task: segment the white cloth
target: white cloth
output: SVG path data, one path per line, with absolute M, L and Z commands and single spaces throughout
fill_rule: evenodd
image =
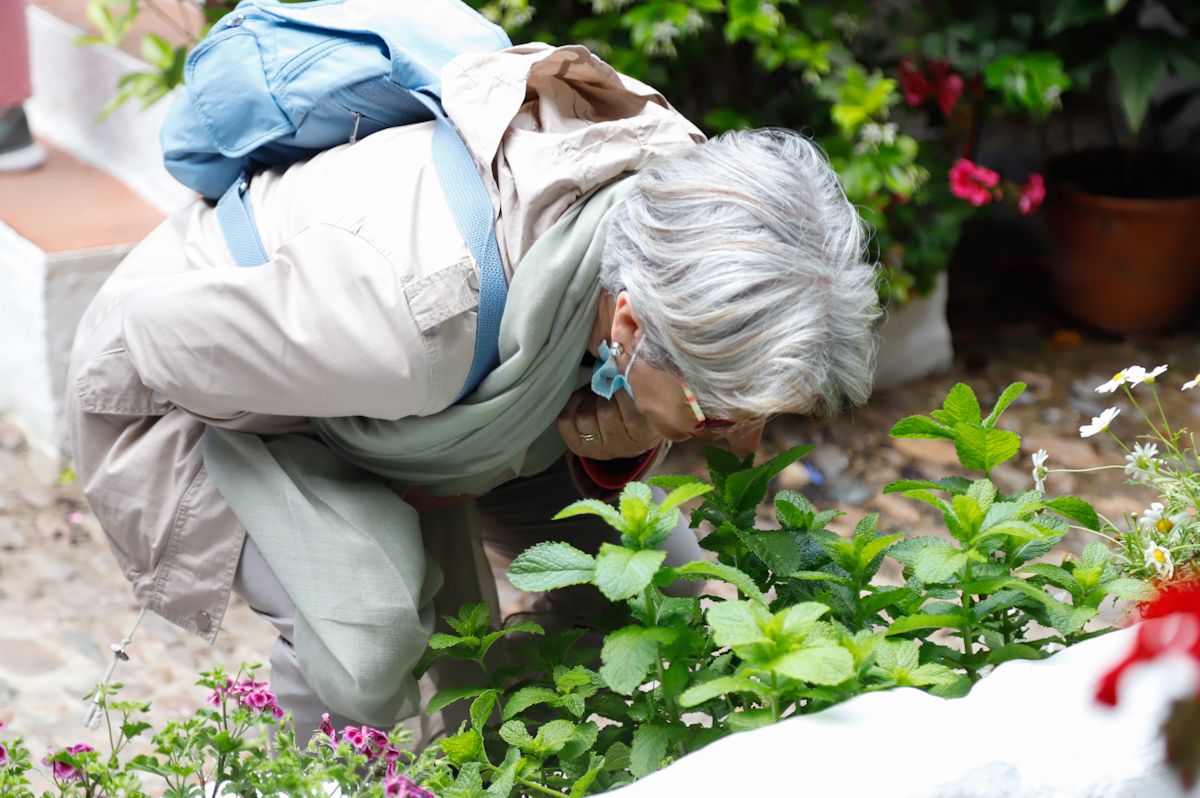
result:
M 884 796 L 898 798 L 1179 798 L 1184 795 L 1164 763 L 1164 746 L 1160 730 L 1171 700 L 1196 689 L 1196 670 L 1184 660 L 1166 660 L 1131 669 L 1121 684 L 1121 704 L 1113 710 L 1097 704 L 1093 696 L 1101 676 L 1132 649 L 1134 629 L 1116 632 L 1076 645 L 1042 662 L 1016 661 L 1001 665 L 962 699 L 946 700 L 909 688 L 862 695 L 828 710 L 723 739 L 626 788 L 609 793 L 612 798 L 655 798 L 692 795 L 768 796 Z

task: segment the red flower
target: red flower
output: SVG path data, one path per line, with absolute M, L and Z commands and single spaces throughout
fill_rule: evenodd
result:
M 1018 202 L 1018 209 L 1021 214 L 1030 215 L 1037 210 L 1045 199 L 1046 191 L 1043 177 L 1038 173 L 1033 173 L 1028 178 L 1021 190 Z
M 980 166 L 964 158 L 959 158 L 949 171 L 951 193 L 958 198 L 966 200 L 976 207 L 991 203 L 993 196 L 992 189 L 999 183 L 1000 177 L 995 171 Z
M 1136 664 L 1153 660 L 1166 653 L 1173 652 L 1186 653 L 1200 665 L 1200 581 L 1189 581 L 1164 588 L 1157 598 L 1142 609 L 1143 619 L 1169 619 L 1148 623 L 1142 623 L 1138 628 L 1133 651 L 1102 678 L 1097 690 L 1096 699 L 1105 705 L 1116 706 L 1118 699 L 1118 684 L 1125 671 Z
M 944 116 L 949 117 L 959 101 L 963 94 L 965 85 L 964 80 L 960 74 L 949 74 L 942 78 L 938 78 L 935 84 L 936 102 Z
M 898 79 L 906 101 L 911 106 L 916 107 L 924 104 L 932 94 L 932 86 L 919 69 L 910 59 L 901 59 L 899 67 Z

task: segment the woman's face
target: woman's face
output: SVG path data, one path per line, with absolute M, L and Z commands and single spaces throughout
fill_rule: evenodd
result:
M 697 418 L 686 398 L 683 386 L 678 377 L 668 371 L 654 368 L 638 360 L 629 372 L 629 381 L 634 393 L 634 404 L 663 438 L 678 442 L 692 438 L 714 443 L 725 441 L 736 454 L 743 456 L 755 450 L 762 436 L 764 422 L 745 424 L 727 428 L 697 428 Z
M 715 443 L 725 441 L 735 453 L 743 456 L 755 450 L 760 440 L 765 422 L 742 424 L 735 427 L 698 427 L 698 419 L 688 400 L 683 384 L 677 375 L 667 370 L 654 367 L 637 358 L 628 373 L 628 378 L 633 391 L 635 405 L 662 437 L 677 442 L 692 438 Z M 623 374 L 644 331 L 626 295 L 623 291 L 617 298 L 613 308 L 611 339 L 621 342 L 625 354 L 616 361 Z M 711 414 L 705 413 L 706 418 L 714 418 Z

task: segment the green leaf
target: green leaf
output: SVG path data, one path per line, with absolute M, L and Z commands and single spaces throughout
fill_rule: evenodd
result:
M 554 516 L 551 520 L 557 520 L 582 515 L 595 515 L 600 517 L 610 526 L 622 532 L 628 532 L 628 525 L 619 511 L 608 503 L 595 499 L 584 499 L 575 502 L 565 508 Z
M 575 724 L 565 719 L 556 719 L 546 723 L 539 728 L 532 747 L 535 753 L 540 756 L 558 753 L 574 737 L 576 728 Z
M 1082 499 L 1069 496 L 1064 496 L 1045 502 L 1045 506 L 1066 517 L 1076 522 L 1089 530 L 1100 531 L 1100 523 L 1098 515 L 1089 503 Z
M 481 772 L 481 762 L 470 762 L 462 766 L 454 783 L 441 794 L 445 798 L 482 798 L 487 794 L 483 791 Z
M 555 691 L 543 687 L 533 686 L 526 686 L 513 693 L 506 701 L 503 708 L 502 720 L 507 721 L 513 718 L 529 707 L 543 703 L 556 703 L 560 698 Z
M 711 481 L 718 491 L 723 491 L 727 475 L 743 470 L 747 465 L 749 458 L 742 459 L 726 449 L 713 446 L 706 446 L 704 451 Z
M 1156 591 L 1150 583 L 1140 580 L 1129 578 L 1117 578 L 1101 584 L 1101 588 L 1106 594 L 1122 600 L 1133 601 L 1147 601 L 1154 597 Z
M 714 489 L 711 485 L 698 481 L 681 485 L 669 493 L 658 507 L 664 511 L 681 505 L 686 502 L 710 492 Z
M 518 748 L 509 748 L 498 772 L 493 775 L 492 781 L 486 793 L 487 798 L 508 798 L 514 787 L 518 772 L 525 760 L 521 756 Z
M 766 599 L 761 591 L 750 577 L 738 569 L 719 563 L 698 560 L 676 567 L 663 569 L 664 577 L 668 583 L 678 577 L 684 577 L 695 576 L 720 579 L 733 585 L 742 593 L 761 604 L 766 604 Z
M 960 422 L 972 426 L 978 426 L 981 422 L 981 409 L 977 398 L 973 390 L 967 385 L 963 383 L 957 383 L 949 392 L 944 402 L 942 410 L 933 412 L 933 417 L 950 427 L 956 427 Z
M 502 740 L 512 745 L 525 750 L 531 747 L 533 742 L 533 738 L 529 733 L 525 724 L 518 720 L 511 720 L 502 724 L 499 730 L 499 735 Z
M 1074 576 L 1061 567 L 1046 563 L 1037 563 L 1023 566 L 1020 571 L 1038 576 L 1044 579 L 1049 583 L 1068 591 L 1074 596 L 1078 597 L 1082 595 L 1081 587 Z
M 899 634 L 920 629 L 933 628 L 959 628 L 964 624 L 962 615 L 940 614 L 917 614 L 902 617 L 895 621 L 886 632 L 887 636 Z
M 747 546 L 774 574 L 784 574 L 799 569 L 802 561 L 801 552 L 796 542 L 795 533 L 787 530 L 738 530 L 738 536 Z
M 570 740 L 565 744 L 559 752 L 560 759 L 567 761 L 576 759 L 590 752 L 597 742 L 599 729 L 595 723 L 589 721 L 575 726 Z
M 854 672 L 853 658 L 849 651 L 839 646 L 817 646 L 791 652 L 775 660 L 770 666 L 772 672 L 812 684 L 831 685 L 839 684 L 852 676 Z
M 454 687 L 440 690 L 430 699 L 425 711 L 427 715 L 432 715 L 449 705 L 460 700 L 477 697 L 485 692 L 487 688 L 479 687 Z
M 601 653 L 602 664 L 600 675 L 611 689 L 623 695 L 631 695 L 645 680 L 651 668 L 658 659 L 658 643 L 670 641 L 671 633 L 668 629 L 628 626 L 606 636 Z
M 473 602 L 461 607 L 457 616 L 445 616 L 446 623 L 461 635 L 480 637 L 490 629 L 490 607 L 484 602 Z
M 966 552 L 949 547 L 928 546 L 916 555 L 914 572 L 918 579 L 925 583 L 941 583 L 950 581 L 966 564 L 968 559 Z
M 437 744 L 454 765 L 462 765 L 470 761 L 477 760 L 483 756 L 483 742 L 480 734 L 475 728 L 440 740 Z
M 536 545 L 521 553 L 511 564 L 508 573 L 510 583 L 518 589 L 528 592 L 542 592 L 572 585 L 592 583 L 594 575 L 595 561 L 591 556 L 565 543 L 559 542 L 545 542 Z
M 476 645 L 479 641 L 474 639 L 469 641 L 465 638 L 443 633 L 434 633 L 430 638 L 428 644 L 430 649 L 439 650 L 452 647 L 460 643 L 468 642 L 472 645 Z
M 641 778 L 660 769 L 666 757 L 667 748 L 671 738 L 671 733 L 669 727 L 657 724 L 643 724 L 634 730 L 630 759 L 632 773 L 637 778 Z
M 769 481 L 790 465 L 814 450 L 815 446 L 806 444 L 791 447 L 762 464 L 759 468 L 763 470 Z
M 954 427 L 956 450 L 960 461 L 965 468 L 988 471 L 1019 453 L 1021 437 L 1007 430 L 991 429 L 960 423 Z
M 820 571 L 797 571 L 787 575 L 787 578 L 803 581 L 827 581 L 848 587 L 852 586 L 853 582 L 848 578 L 831 573 Z
M 752 509 L 764 500 L 770 476 L 761 467 L 737 472 L 728 476 L 725 483 L 725 501 L 727 505 L 739 511 Z
M 469 712 L 472 727 L 482 732 L 495 707 L 498 696 L 498 691 L 491 689 L 483 691 L 472 703 Z
M 727 716 L 725 720 L 731 731 L 747 731 L 767 726 L 776 722 L 769 708 L 736 711 Z
M 1098 541 L 1091 541 L 1084 549 L 1081 556 L 1081 564 L 1084 569 L 1101 569 L 1108 564 L 1111 558 L 1110 552 L 1104 544 Z
M 651 582 L 666 556 L 666 552 L 662 550 L 647 550 L 637 551 L 603 542 L 595 561 L 595 583 L 603 594 L 611 601 L 624 600 L 642 592 Z
M 983 427 L 987 429 L 993 428 L 1001 415 L 1026 389 L 1027 385 L 1023 382 L 1018 381 L 1011 384 L 1006 388 L 998 399 L 993 409 L 986 419 L 983 420 Z
M 774 617 L 782 619 L 781 633 L 785 638 L 798 639 L 806 637 L 821 617 L 830 611 L 830 607 L 819 602 L 802 602 L 786 608 L 775 613 Z
M 987 664 L 996 665 L 1006 661 L 1019 660 L 1035 660 L 1042 659 L 1044 654 L 1035 647 L 1026 644 L 1014 643 L 989 651 L 986 660 Z
M 875 594 L 865 597 L 861 601 L 861 606 L 864 613 L 872 615 L 894 605 L 914 598 L 919 593 L 916 589 L 909 587 L 883 587 Z
M 752 693 L 764 699 L 769 696 L 769 690 L 763 685 L 747 677 L 738 677 L 729 676 L 717 678 L 695 685 L 684 692 L 679 698 L 680 705 L 684 707 L 692 707 L 717 697 L 731 693 Z
M 670 491 L 689 485 L 708 485 L 696 477 L 684 475 L 662 475 L 651 477 L 646 480 L 647 484 Z
M 924 416 L 910 416 L 899 421 L 890 429 L 890 437 L 897 438 L 938 439 L 954 440 L 954 434 L 952 429 Z
M 1134 135 L 1139 132 L 1151 99 L 1166 71 L 1167 59 L 1164 50 L 1159 43 L 1148 37 L 1135 35 L 1122 38 L 1109 52 L 1109 62 L 1117 81 L 1118 91 L 1128 124 Z
M 714 641 L 718 647 L 746 645 L 770 641 L 762 627 L 771 622 L 772 615 L 763 606 L 746 601 L 722 601 L 709 608 L 706 615 L 709 624 L 712 628 Z

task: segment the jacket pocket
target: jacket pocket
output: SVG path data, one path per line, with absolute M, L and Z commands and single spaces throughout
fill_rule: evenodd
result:
M 84 366 L 76 377 L 75 386 L 81 410 L 91 413 L 136 416 L 161 416 L 173 409 L 174 405 L 164 397 L 143 384 L 126 349 L 121 347 L 104 351 Z
M 468 257 L 456 263 L 407 284 L 404 290 L 415 322 L 422 333 L 427 334 L 448 319 L 476 308 L 478 304 L 479 281 L 473 260 Z

